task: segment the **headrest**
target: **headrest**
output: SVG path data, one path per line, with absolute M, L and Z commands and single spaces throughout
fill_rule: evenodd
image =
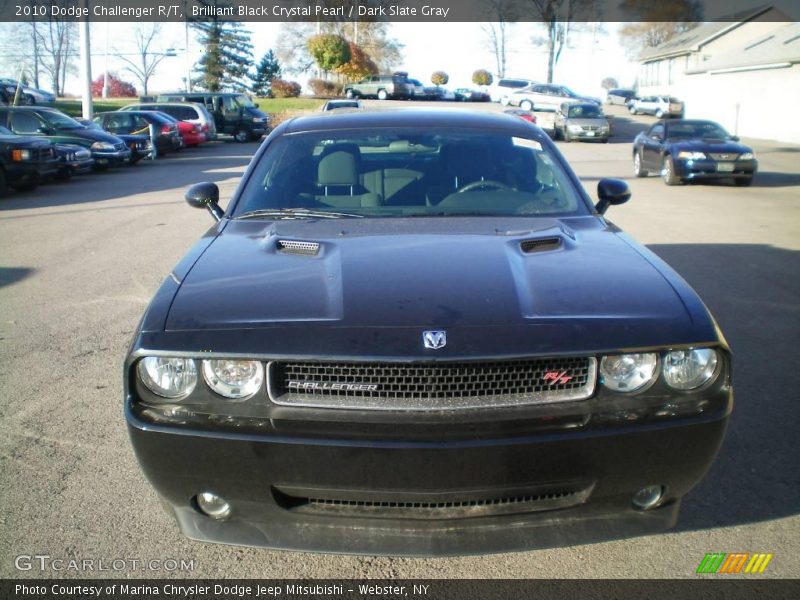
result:
M 358 160 L 357 156 L 346 150 L 335 150 L 329 153 L 325 153 L 320 160 L 318 167 L 318 185 L 325 186 L 332 186 L 336 185 L 345 186 L 354 186 L 359 184 L 359 177 Z

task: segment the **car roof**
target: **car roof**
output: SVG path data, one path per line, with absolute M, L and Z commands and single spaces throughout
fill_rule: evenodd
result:
M 525 122 L 511 116 L 500 113 L 486 113 L 461 109 L 422 109 L 407 108 L 394 110 L 342 112 L 325 116 L 319 113 L 313 115 L 298 117 L 287 122 L 287 133 L 294 133 L 306 131 L 319 131 L 337 129 L 382 128 L 401 127 L 428 128 L 434 127 L 503 130 L 525 136 L 530 135 L 530 128 Z

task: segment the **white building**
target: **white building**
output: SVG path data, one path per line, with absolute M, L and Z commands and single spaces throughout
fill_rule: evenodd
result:
M 731 16 L 732 21 L 704 24 L 644 53 L 640 59 L 639 95 L 669 94 L 685 101 L 686 118 L 714 119 L 736 135 L 800 143 L 800 120 L 793 116 L 800 105 L 800 24 L 787 22 L 785 15 L 770 7 L 764 7 L 750 12 Z

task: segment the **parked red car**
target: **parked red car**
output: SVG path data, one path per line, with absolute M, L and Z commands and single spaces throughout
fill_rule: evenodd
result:
M 177 124 L 180 135 L 183 141 L 184 146 L 191 147 L 196 147 L 208 140 L 206 133 L 202 131 L 197 125 L 185 121 L 181 121 L 164 112 L 158 111 L 158 114 L 171 121 Z
M 535 115 L 529 111 L 522 109 L 509 109 L 504 111 L 504 113 L 516 116 L 531 123 L 535 124 L 537 123 L 537 119 Z

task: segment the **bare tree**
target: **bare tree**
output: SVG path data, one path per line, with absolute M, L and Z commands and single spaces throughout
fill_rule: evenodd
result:
M 637 57 L 644 49 L 658 46 L 674 37 L 699 25 L 703 17 L 702 8 L 697 0 L 673 0 L 667 3 L 653 3 L 649 0 L 625 0 L 620 7 L 631 16 L 632 20 L 620 29 L 620 39 L 630 55 Z
M 543 39 L 534 37 L 533 43 L 547 46 L 548 59 L 547 82 L 552 84 L 555 68 L 563 50 L 567 47 L 570 33 L 577 28 L 576 21 L 593 21 L 597 20 L 593 14 L 594 7 L 593 0 L 529 0 L 529 7 L 533 7 L 533 19 L 539 21 L 544 28 L 546 33 Z
M 40 56 L 42 70 L 48 75 L 52 83 L 53 93 L 58 96 L 63 94 L 67 73 L 71 71 L 72 65 L 76 53 L 78 28 L 77 23 L 64 20 L 51 16 L 48 21 L 39 23 L 34 31 Z
M 148 95 L 148 83 L 154 74 L 159 64 L 168 55 L 152 49 L 153 44 L 161 36 L 162 28 L 161 23 L 138 24 L 134 29 L 133 35 L 136 48 L 136 54 L 134 58 L 129 58 L 120 52 L 114 54 L 128 65 L 125 69 L 135 76 L 141 84 L 144 96 Z
M 515 0 L 488 0 L 488 16 L 493 20 L 482 26 L 482 30 L 486 36 L 489 48 L 495 56 L 497 77 L 506 77 L 506 52 L 508 28 L 516 21 Z

